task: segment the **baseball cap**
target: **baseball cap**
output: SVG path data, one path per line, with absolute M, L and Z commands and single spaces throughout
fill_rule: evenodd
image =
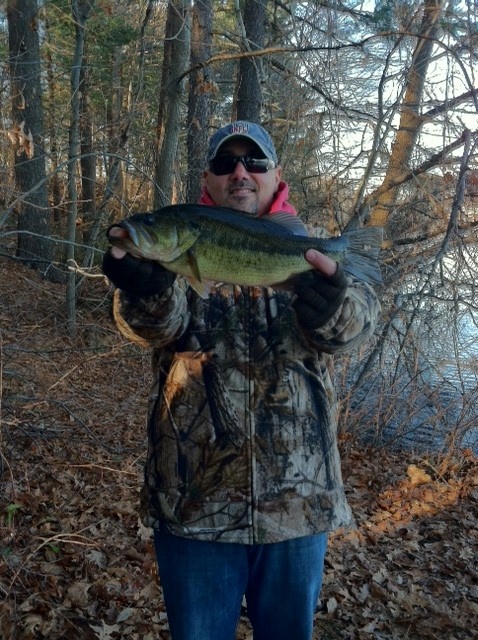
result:
M 250 140 L 258 146 L 267 158 L 271 159 L 277 166 L 278 162 L 277 154 L 272 139 L 266 130 L 259 124 L 246 121 L 235 121 L 221 128 L 214 133 L 210 139 L 207 159 L 209 163 L 216 155 L 219 149 L 225 142 L 234 138 L 245 138 Z

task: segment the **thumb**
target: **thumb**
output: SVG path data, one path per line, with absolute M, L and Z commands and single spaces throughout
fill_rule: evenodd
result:
M 305 254 L 306 260 L 316 269 L 326 276 L 329 277 L 333 276 L 337 270 L 337 263 L 333 260 L 324 254 L 314 249 L 309 249 Z
M 111 254 L 114 258 L 119 259 L 123 258 L 126 254 L 127 252 L 120 248 L 116 246 L 112 246 L 114 247 L 111 247 Z

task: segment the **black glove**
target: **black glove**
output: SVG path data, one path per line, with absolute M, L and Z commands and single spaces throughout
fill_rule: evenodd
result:
M 345 298 L 347 286 L 347 279 L 339 264 L 335 273 L 329 277 L 324 275 L 317 270 L 309 271 L 297 277 L 294 281 L 294 291 L 298 297 L 292 304 L 301 325 L 308 330 L 313 330 L 327 323 L 337 311 Z
M 130 295 L 140 297 L 147 297 L 156 294 L 161 294 L 172 285 L 175 279 L 175 274 L 162 267 L 159 263 L 140 259 L 133 256 L 127 253 L 124 257 L 117 259 L 111 253 L 111 248 L 105 252 L 103 258 L 102 269 L 104 274 L 112 281 L 115 286 Z

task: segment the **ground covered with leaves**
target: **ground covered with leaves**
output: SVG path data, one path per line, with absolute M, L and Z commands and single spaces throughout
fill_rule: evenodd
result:
M 147 640 L 170 637 L 154 558 L 150 531 L 141 525 L 136 511 L 145 451 L 144 427 L 149 376 L 149 353 L 120 339 L 110 320 L 108 284 L 100 277 L 86 281 L 79 291 L 77 336 L 67 338 L 64 287 L 44 281 L 32 271 L 7 259 L 0 259 L 1 488 L 0 493 L 0 638 L 7 640 L 112 639 Z M 470 450 L 430 454 L 367 448 L 350 436 L 342 438 L 343 469 L 348 495 L 356 517 L 357 529 L 338 532 L 331 537 L 320 610 L 317 614 L 314 639 L 421 639 L 460 640 L 475 638 L 478 627 L 478 497 L 477 460 Z M 253 637 L 246 617 L 242 616 L 237 637 L 241 640 Z

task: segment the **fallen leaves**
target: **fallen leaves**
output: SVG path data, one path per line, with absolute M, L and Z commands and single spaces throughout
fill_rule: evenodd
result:
M 350 638 L 391 638 L 464 640 L 473 637 L 478 624 L 477 584 L 478 568 L 473 561 L 478 555 L 477 512 L 474 488 L 477 482 L 477 460 L 470 451 L 458 452 L 444 465 L 442 455 L 434 461 L 404 451 L 390 452 L 371 451 L 360 453 L 355 448 L 344 455 L 344 467 L 349 456 L 354 460 L 353 472 L 348 475 L 349 498 L 357 519 L 357 529 L 352 532 L 339 532 L 332 536 L 329 557 L 331 572 L 326 573 L 324 599 L 331 592 L 339 603 L 334 615 L 338 625 L 350 624 Z M 376 460 L 388 460 L 388 472 L 383 474 L 383 481 L 377 483 Z M 373 485 L 376 493 L 367 493 L 366 487 Z M 441 465 L 440 475 L 430 471 Z
M 425 471 L 416 465 L 414 464 L 410 464 L 407 469 L 407 474 L 411 482 L 412 486 L 417 486 L 430 483 L 432 482 L 432 477 Z
M 33 272 L 0 260 L 2 405 L 1 437 L 5 459 L 0 508 L 0 637 L 4 640 L 91 640 L 104 639 L 153 640 L 170 638 L 150 533 L 138 520 L 137 507 L 146 445 L 144 427 L 149 379 L 149 353 L 122 342 L 110 322 L 102 283 L 89 285 L 88 300 L 79 304 L 79 338 L 71 343 L 59 328 L 64 323 L 63 288 L 40 280 Z M 322 609 L 316 616 L 314 640 L 465 640 L 473 638 L 478 625 L 478 509 L 477 461 L 471 451 L 455 451 L 446 456 L 417 455 L 410 452 L 368 449 L 350 439 L 342 441 L 344 480 L 356 520 L 356 529 L 331 534 L 322 598 Z M 237 636 L 241 640 L 253 638 L 247 618 L 241 618 Z M 94 349 L 86 336 L 94 325 L 96 338 Z

